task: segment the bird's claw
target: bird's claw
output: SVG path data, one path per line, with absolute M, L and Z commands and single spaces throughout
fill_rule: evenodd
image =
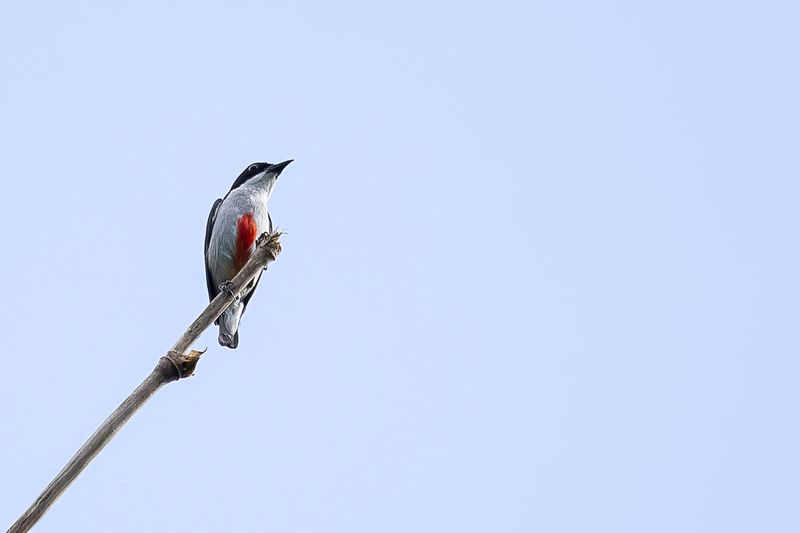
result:
M 235 301 L 239 300 L 239 295 L 234 291 L 235 287 L 231 281 L 224 281 L 219 287 L 220 290 L 227 293 L 233 297 Z

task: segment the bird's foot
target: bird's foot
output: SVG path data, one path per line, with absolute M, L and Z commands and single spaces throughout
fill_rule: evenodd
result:
M 238 301 L 240 297 L 234 290 L 235 286 L 230 280 L 222 283 L 219 287 L 220 290 L 229 294 L 234 298 L 234 301 Z

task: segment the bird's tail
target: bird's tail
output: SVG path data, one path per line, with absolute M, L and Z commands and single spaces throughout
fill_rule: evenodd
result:
M 244 308 L 244 304 L 240 301 L 236 301 L 228 307 L 218 320 L 219 324 L 219 333 L 218 340 L 220 345 L 234 349 L 238 346 L 239 338 L 238 332 L 239 324 Z

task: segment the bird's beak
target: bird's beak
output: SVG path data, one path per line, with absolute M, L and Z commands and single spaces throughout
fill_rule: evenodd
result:
M 276 176 L 280 174 L 286 166 L 288 166 L 294 160 L 288 160 L 283 162 L 271 165 L 267 169 L 267 173 L 274 173 Z

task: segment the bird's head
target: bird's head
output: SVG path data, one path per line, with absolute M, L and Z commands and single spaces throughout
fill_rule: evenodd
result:
M 263 162 L 257 162 L 250 165 L 245 169 L 237 180 L 237 182 L 243 185 L 253 185 L 266 188 L 268 194 L 271 194 L 272 189 L 277 179 L 286 166 L 287 166 L 294 160 L 288 160 L 283 162 L 274 164 Z

